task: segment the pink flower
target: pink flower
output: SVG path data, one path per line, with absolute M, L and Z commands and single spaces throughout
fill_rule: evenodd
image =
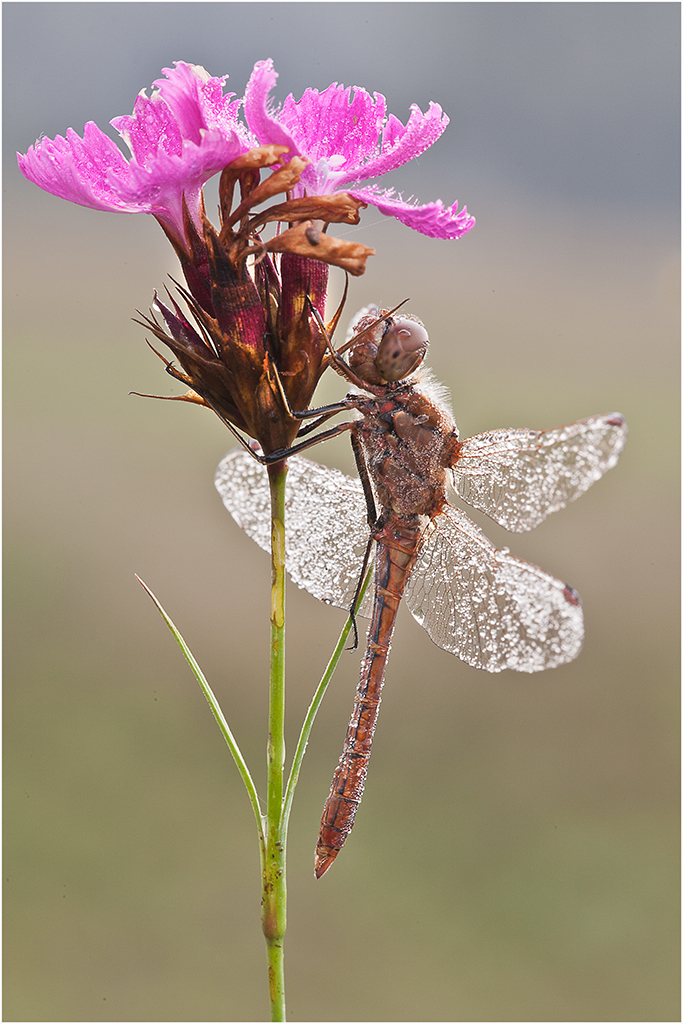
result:
M 201 186 L 253 144 L 237 117 L 241 100 L 232 100 L 233 94 L 222 95 L 224 78 L 213 78 L 201 67 L 177 61 L 174 69 L 164 69 L 165 79 L 156 80 L 151 99 L 142 91 L 137 98 L 132 116 L 113 118 L 112 123 L 129 147 L 132 157 L 128 161 L 114 142 L 92 122 L 86 123 L 82 138 L 70 128 L 65 138 L 39 139 L 24 156 L 17 154 L 20 169 L 26 178 L 55 195 L 81 205 L 106 211 L 153 214 L 168 228 L 183 238 L 183 195 L 196 225 L 200 226 L 199 203 Z
M 25 177 L 56 196 L 99 210 L 153 214 L 161 224 L 180 261 L 188 288 L 177 287 L 189 310 L 186 315 L 172 297 L 170 306 L 156 296 L 150 314 L 139 321 L 178 359 L 180 370 L 162 355 L 168 372 L 189 388 L 180 400 L 207 405 L 224 420 L 258 439 L 265 452 L 281 451 L 291 445 L 300 425 L 289 409 L 306 410 L 329 359 L 326 336 L 319 326 L 324 313 L 329 264 L 356 276 L 363 273 L 372 248 L 329 233 L 330 224 L 358 224 L 361 209 L 370 204 L 427 235 L 457 239 L 474 225 L 474 219 L 437 201 L 419 207 L 374 184 L 360 186 L 419 156 L 439 138 L 449 121 L 434 102 L 424 114 L 414 105 L 406 126 L 387 112 L 384 96 L 332 85 L 321 94 L 309 88 L 298 103 L 289 95 L 278 114 L 269 108 L 268 97 L 277 77 L 270 60 L 256 64 L 243 100 L 222 92 L 225 78 L 213 78 L 201 67 L 179 62 L 154 83 L 151 98 L 141 91 L 132 114 L 111 120 L 131 152 L 130 159 L 91 121 L 80 137 L 70 128 L 65 137 L 39 140 L 18 163 Z M 220 229 L 214 228 L 203 209 L 202 185 L 219 171 Z M 237 120 L 243 103 L 247 126 Z
M 450 239 L 459 238 L 473 227 L 475 222 L 464 207 L 459 213 L 457 202 L 446 208 L 440 200 L 420 206 L 405 201 L 391 189 L 382 189 L 376 184 L 358 188 L 358 183 L 384 174 L 419 156 L 439 138 L 449 122 L 438 103 L 431 103 L 425 114 L 414 104 L 405 127 L 393 114 L 386 118 L 386 100 L 377 92 L 373 98 L 362 88 L 349 89 L 332 83 L 323 93 L 309 88 L 297 103 L 290 93 L 279 112 L 270 109 L 267 97 L 278 79 L 271 59 L 256 64 L 245 93 L 244 104 L 247 123 L 259 143 L 287 146 L 291 155 L 299 155 L 311 161 L 302 173 L 297 195 L 324 195 L 343 190 L 362 202 L 376 206 L 380 211 L 427 235 Z

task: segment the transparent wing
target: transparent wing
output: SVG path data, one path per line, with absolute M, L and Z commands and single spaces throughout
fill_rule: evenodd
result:
M 431 525 L 431 530 L 407 584 L 404 598 L 413 615 L 437 645 L 474 667 L 496 672 L 506 669 L 528 672 L 540 671 L 572 660 L 579 654 L 583 639 L 583 616 L 579 598 L 573 589 L 534 565 L 522 561 L 495 547 L 466 515 L 452 506 L 447 506 Z
M 482 511 L 510 531 L 522 532 L 533 528 L 549 515 L 576 499 L 615 464 L 626 442 L 627 426 L 621 414 L 614 413 L 590 418 L 552 430 L 502 429 L 479 434 L 463 442 L 453 469 L 453 486 L 460 497 L 473 507 Z
M 320 600 L 349 610 L 354 596 L 369 535 L 366 506 L 360 481 L 335 470 L 295 455 L 289 459 L 286 487 L 286 568 L 294 582 Z M 216 472 L 215 484 L 226 507 L 236 521 L 261 548 L 270 552 L 270 498 L 267 470 L 241 449 L 235 449 L 222 460 Z M 359 614 L 370 617 L 372 604 L 372 589 L 369 589 Z
M 363 307 L 356 312 L 350 321 L 347 330 L 345 338 L 345 343 L 351 340 L 356 333 L 358 325 L 362 319 L 368 316 L 378 317 L 379 313 L 379 307 L 373 303 Z

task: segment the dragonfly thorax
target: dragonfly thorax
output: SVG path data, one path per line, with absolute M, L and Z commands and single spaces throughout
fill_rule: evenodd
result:
M 446 499 L 447 470 L 451 463 L 457 442 L 455 426 L 448 411 L 407 385 L 402 391 L 379 398 L 363 399 L 356 406 L 363 416 L 354 430 L 363 448 L 375 492 L 382 509 L 395 515 L 411 517 L 425 515 L 432 517 L 438 514 Z

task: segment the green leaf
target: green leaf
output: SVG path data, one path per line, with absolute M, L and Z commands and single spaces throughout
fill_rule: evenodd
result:
M 218 702 L 201 669 L 179 631 L 154 594 L 136 573 L 136 578 L 155 604 L 181 649 L 207 700 L 231 753 L 245 785 L 250 799 L 256 820 L 262 854 L 264 849 L 263 817 L 257 792 L 246 763 Z

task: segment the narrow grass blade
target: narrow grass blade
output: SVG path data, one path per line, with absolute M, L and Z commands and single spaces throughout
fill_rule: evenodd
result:
M 256 819 L 260 845 L 264 850 L 263 817 L 256 788 L 242 754 L 223 714 L 219 704 L 200 667 L 179 631 L 154 594 L 136 573 L 136 578 L 155 604 L 181 649 L 207 700 L 231 753 L 248 793 Z

